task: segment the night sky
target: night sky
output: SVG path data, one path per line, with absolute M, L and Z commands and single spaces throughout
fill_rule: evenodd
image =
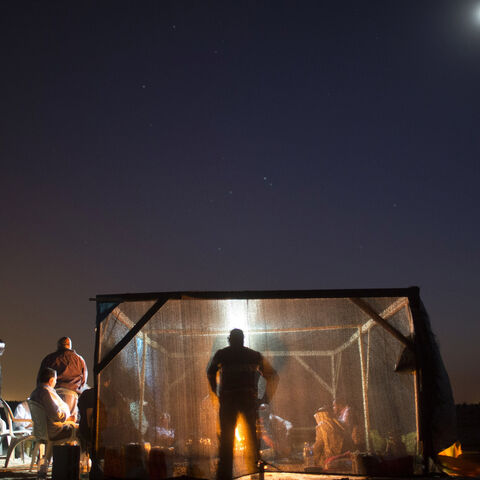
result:
M 2 359 L 3 397 L 13 400 L 25 398 L 33 389 L 39 363 L 63 335 L 71 336 L 75 348 L 93 368 L 95 304 L 88 299 L 98 294 L 143 291 L 371 288 L 419 286 L 450 375 L 456 402 L 480 402 L 478 375 L 480 238 L 478 185 L 480 181 L 480 1 L 407 0 L 397 1 L 164 1 L 130 1 L 70 2 L 6 0 L 0 3 L 1 72 L 0 77 L 0 226 L 0 336 L 8 345 Z

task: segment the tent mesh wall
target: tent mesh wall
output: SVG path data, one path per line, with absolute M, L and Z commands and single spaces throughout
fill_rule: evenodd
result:
M 148 478 L 148 470 L 159 468 L 165 477 L 188 475 L 200 478 L 213 478 L 216 472 L 218 440 L 218 401 L 210 392 L 205 368 L 215 351 L 226 346 L 229 330 L 240 327 L 245 332 L 245 345 L 261 352 L 279 374 L 279 384 L 271 405 L 271 413 L 292 423 L 288 435 L 280 428 L 272 429 L 271 434 L 277 437 L 273 448 L 262 441 L 261 454 L 265 461 L 282 471 L 298 472 L 361 473 L 368 472 L 406 474 L 418 471 L 419 460 L 418 419 L 415 374 L 395 372 L 395 367 L 404 347 L 402 343 L 347 298 L 201 299 L 169 299 L 162 307 L 100 373 L 97 380 L 99 401 L 96 452 L 107 476 L 119 478 Z M 123 301 L 99 324 L 99 360 L 103 359 L 155 302 L 151 301 Z M 361 299 L 406 337 L 413 334 L 413 325 L 407 297 Z M 249 473 L 246 460 L 248 453 L 239 421 L 234 450 L 234 477 Z M 348 406 L 349 417 L 348 424 L 343 423 L 331 410 L 334 399 L 341 406 Z M 322 407 L 327 411 L 328 421 L 318 426 L 313 414 Z M 259 397 L 265 387 L 260 380 Z M 339 446 L 340 433 L 344 441 Z

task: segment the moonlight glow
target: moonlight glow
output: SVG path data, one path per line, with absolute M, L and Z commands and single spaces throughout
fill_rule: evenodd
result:
M 474 11 L 474 19 L 477 24 L 480 25 L 480 2 L 476 7 Z

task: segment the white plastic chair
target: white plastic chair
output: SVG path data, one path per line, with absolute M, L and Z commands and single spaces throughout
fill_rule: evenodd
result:
M 71 442 L 75 440 L 74 435 L 60 440 L 51 440 L 48 435 L 46 414 L 43 406 L 37 402 L 29 399 L 28 401 L 33 421 L 33 432 L 34 446 L 32 452 L 32 458 L 30 468 L 31 472 L 35 463 L 37 463 L 37 456 L 38 458 L 38 464 L 40 467 L 40 460 L 42 460 L 42 470 L 47 471 L 52 456 L 53 446 L 55 445 L 59 445 Z M 45 446 L 45 455 L 41 459 L 40 447 L 43 443 Z
M 22 458 L 24 458 L 24 448 L 23 442 L 33 440 L 32 430 L 26 427 L 31 425 L 33 421 L 26 419 L 20 419 L 14 418 L 12 411 L 8 403 L 4 400 L 0 398 L 0 408 L 3 408 L 5 413 L 7 427 L 5 432 L 1 434 L 1 438 L 7 438 L 8 449 L 5 458 L 5 468 L 7 468 L 12 454 L 15 450 L 17 446 L 21 446 L 22 450 Z M 14 423 L 24 423 L 25 427 L 15 430 L 14 427 Z

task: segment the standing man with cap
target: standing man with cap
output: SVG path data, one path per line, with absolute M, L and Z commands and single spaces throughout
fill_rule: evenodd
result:
M 254 464 L 249 466 L 252 474 L 256 469 L 259 458 L 258 443 L 256 436 L 256 422 L 258 414 L 258 407 L 260 403 L 269 403 L 275 391 L 278 381 L 277 373 L 261 353 L 244 346 L 244 335 L 241 329 L 232 329 L 228 338 L 229 346 L 217 351 L 212 358 L 207 368 L 207 376 L 212 392 L 219 397 L 220 405 L 220 432 L 219 461 L 217 473 L 217 480 L 232 480 L 234 436 L 238 415 L 243 414 L 247 425 L 248 437 Z M 266 390 L 262 400 L 258 400 L 258 382 L 260 375 L 266 379 Z M 220 370 L 220 384 L 217 392 L 217 374 Z
M 85 360 L 72 349 L 72 343 L 70 338 L 66 337 L 61 337 L 57 343 L 57 350 L 44 358 L 41 363 L 40 371 L 48 367 L 54 369 L 57 373 L 57 380 L 55 389 L 60 397 L 69 406 L 71 414 L 77 416 L 77 408 L 78 396 L 82 391 L 86 383 L 88 372 Z

